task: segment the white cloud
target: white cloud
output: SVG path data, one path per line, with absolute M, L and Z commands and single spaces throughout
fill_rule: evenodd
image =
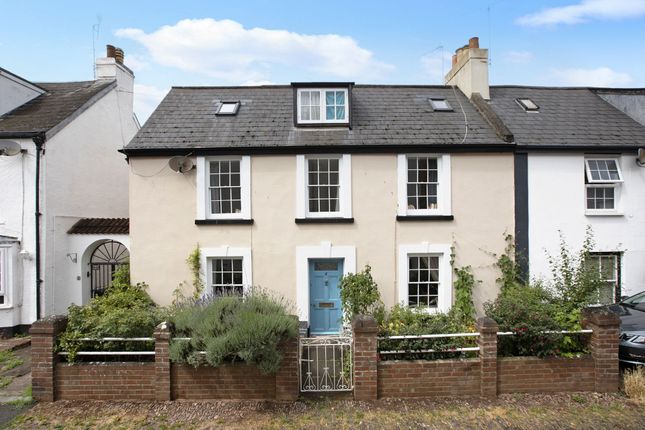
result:
M 509 63 L 520 64 L 527 64 L 533 60 L 533 54 L 528 51 L 509 51 L 504 54 L 504 60 Z
M 554 70 L 553 73 L 564 85 L 577 86 L 608 87 L 621 86 L 627 85 L 633 80 L 629 74 L 621 72 L 617 72 L 607 67 L 602 67 L 594 69 L 575 69 L 577 68 Z
M 160 89 L 156 87 L 142 84 L 138 84 L 134 83 L 134 109 L 140 122 L 143 124 L 148 118 L 168 92 L 168 89 Z
M 149 68 L 149 63 L 140 56 L 136 54 L 129 54 L 124 58 L 125 65 L 134 71 L 139 71 Z
M 421 57 L 420 60 L 427 77 L 432 83 L 443 84 L 443 80 L 446 74 L 450 71 L 452 64 L 452 56 L 450 53 L 441 51 L 435 51 Z
M 159 64 L 177 68 L 185 71 L 209 76 L 231 83 L 268 80 L 272 66 L 296 68 L 332 78 L 357 79 L 366 80 L 381 76 L 391 70 L 393 66 L 376 60 L 372 52 L 359 46 L 351 37 L 333 34 L 313 35 L 301 34 L 283 30 L 256 28 L 247 29 L 237 22 L 229 20 L 205 19 L 184 19 L 173 25 L 166 25 L 150 33 L 134 28 L 116 30 L 116 35 L 134 40 L 145 46 L 152 60 Z
M 566 6 L 549 8 L 536 13 L 526 15 L 521 17 L 516 20 L 518 24 L 526 26 L 540 26 L 562 24 L 575 24 L 585 22 L 594 19 L 616 19 L 637 17 L 645 14 L 645 0 L 584 0 L 579 3 Z

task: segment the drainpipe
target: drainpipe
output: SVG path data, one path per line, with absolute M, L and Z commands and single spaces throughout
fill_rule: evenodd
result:
M 40 210 L 40 163 L 41 155 L 46 138 L 45 133 L 41 133 L 32 138 L 36 148 L 36 161 L 35 184 L 35 244 L 36 276 L 36 319 L 40 319 L 42 315 L 41 302 L 42 293 L 41 290 L 42 285 L 41 274 L 41 260 L 40 237 L 40 219 L 41 215 Z

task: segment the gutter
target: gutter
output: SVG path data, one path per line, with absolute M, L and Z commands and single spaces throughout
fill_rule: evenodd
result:
M 36 148 L 36 162 L 35 185 L 35 243 L 36 265 L 36 281 L 35 285 L 36 291 L 36 320 L 40 319 L 42 315 L 41 302 L 42 293 L 41 264 L 40 218 L 42 214 L 40 212 L 40 162 L 44 144 L 46 140 L 45 132 L 42 132 L 32 138 Z

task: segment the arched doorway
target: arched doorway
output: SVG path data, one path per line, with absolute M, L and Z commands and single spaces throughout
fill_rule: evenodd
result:
M 129 251 L 122 243 L 111 240 L 102 243 L 96 247 L 90 258 L 90 297 L 93 298 L 104 294 L 106 289 L 112 284 L 114 272 L 124 265 L 128 264 L 129 258 Z

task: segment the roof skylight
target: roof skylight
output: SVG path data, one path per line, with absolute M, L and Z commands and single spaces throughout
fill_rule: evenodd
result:
M 539 110 L 539 106 L 533 102 L 530 98 L 518 98 L 516 100 L 521 107 L 526 111 L 532 111 L 534 112 Z
M 218 115 L 236 115 L 240 105 L 240 101 L 222 101 L 216 113 Z
M 433 110 L 438 111 L 451 111 L 453 110 L 446 99 L 444 98 L 432 98 L 429 100 Z

